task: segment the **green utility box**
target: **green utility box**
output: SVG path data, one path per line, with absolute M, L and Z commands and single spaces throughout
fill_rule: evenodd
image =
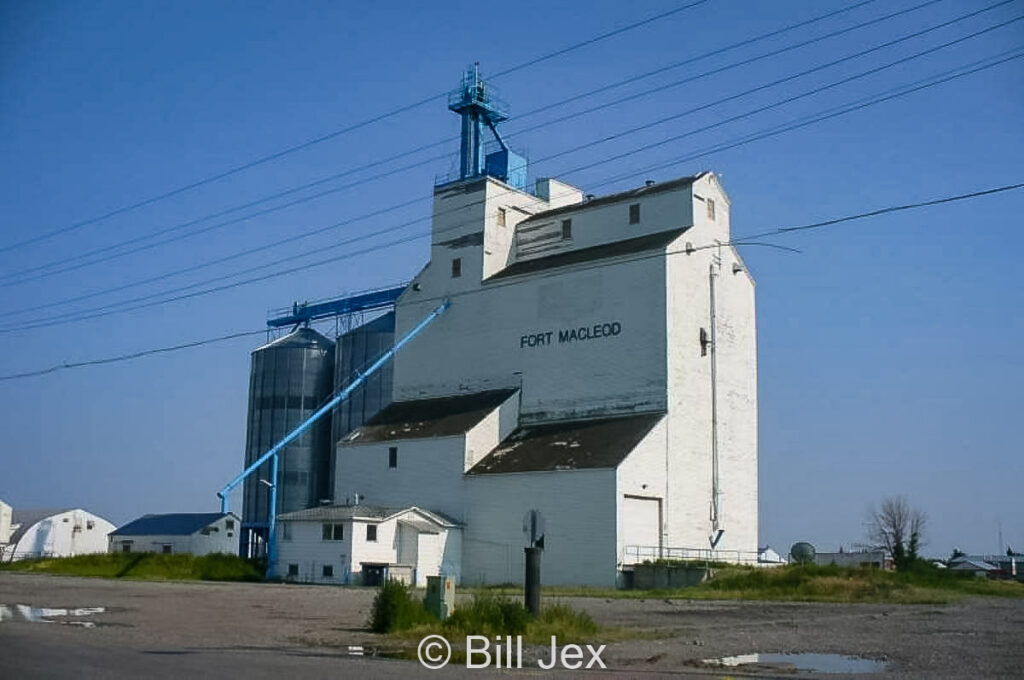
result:
M 442 620 L 446 619 L 455 609 L 455 586 L 454 581 L 451 577 L 433 576 L 428 576 L 426 594 L 424 601 L 424 605 L 427 610 Z

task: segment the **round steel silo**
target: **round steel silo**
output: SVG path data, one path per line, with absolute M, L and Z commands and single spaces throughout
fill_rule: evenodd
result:
M 252 352 L 245 465 L 251 464 L 323 404 L 333 392 L 334 342 L 310 328 L 301 328 Z M 278 514 L 315 506 L 327 495 L 331 449 L 331 418 L 325 417 L 283 450 L 280 456 L 277 484 Z M 246 479 L 243 489 L 243 543 L 248 537 L 248 550 L 243 544 L 243 553 L 255 554 L 263 552 L 255 546 L 266 536 L 270 488 L 260 480 L 270 481 L 270 463 L 268 462 Z

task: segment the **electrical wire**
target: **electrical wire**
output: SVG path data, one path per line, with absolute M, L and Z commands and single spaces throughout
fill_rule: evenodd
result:
M 1005 0 L 995 5 L 878 45 L 830 62 L 746 90 L 606 137 L 536 160 L 535 163 L 540 163 L 666 123 L 683 117 L 813 73 L 920 36 L 958 22 L 1013 0 Z M 72 303 L 155 282 L 194 271 L 300 240 L 331 230 L 341 225 L 336 223 L 201 263 L 133 282 L 68 298 L 5 312 L 6 315 L 14 315 Z M 298 203 L 362 183 L 366 180 L 354 183 L 249 215 L 217 224 L 195 232 L 155 243 L 89 263 L 92 264 L 167 243 L 182 238 L 238 222 L 251 217 L 282 209 Z M 418 202 L 430 200 L 431 196 L 404 202 L 383 211 L 375 211 L 371 216 L 407 207 Z M 404 168 L 416 167 L 435 159 L 429 159 Z M 15 285 L 24 281 L 0 285 Z
M 181 230 L 193 225 L 301 191 L 432 148 L 459 140 L 455 137 L 448 138 L 285 190 L 265 197 L 113 244 L 5 274 L 0 274 L 0 287 L 18 285 L 91 266 L 205 233 L 336 193 L 370 182 L 449 158 L 450 154 L 446 153 L 409 164 L 285 203 L 140 247 L 122 251 L 75 265 L 30 276 L 26 275 L 107 252 Z M 509 135 L 510 139 L 534 130 L 557 124 L 632 100 L 758 61 L 888 20 L 942 1 L 929 0 L 912 7 L 791 45 L 723 66 L 651 89 L 519 130 Z M 798 28 L 876 1 L 866 0 L 860 3 L 714 50 L 565 99 L 552 103 L 517 116 L 517 122 L 540 112 L 604 91 L 636 82 L 645 78 Z M 993 9 L 1013 1 L 1003 1 L 903 38 L 908 39 Z
M 639 254 L 617 256 L 614 264 L 623 264 L 661 258 L 676 255 L 689 255 L 696 251 L 715 249 L 728 246 L 764 246 L 785 250 L 791 250 L 785 246 L 749 240 L 785 233 L 817 229 L 878 216 L 889 213 L 972 199 L 980 197 L 1024 188 L 1023 182 L 957 195 L 922 202 L 889 207 L 794 227 L 781 227 L 758 235 L 744 236 L 726 241 L 695 245 L 688 244 L 681 248 L 661 250 Z M 446 299 L 450 300 L 491 291 L 508 286 L 518 285 L 522 282 L 511 277 L 507 280 L 488 282 L 484 288 L 453 292 L 441 295 L 426 296 L 416 299 L 416 304 L 432 304 Z M 570 272 L 575 273 L 607 266 L 607 261 L 573 265 L 571 270 L 562 269 L 541 273 L 534 272 L 528 275 L 534 280 L 560 276 Z
M 152 355 L 177 351 L 259 334 L 266 334 L 266 328 L 255 331 L 246 331 L 165 347 L 150 349 L 132 353 L 103 358 L 72 362 L 64 362 L 45 369 L 13 374 L 0 375 L 0 381 L 8 381 L 40 376 L 67 369 L 108 364 L 130 360 Z
M 694 246 L 689 244 L 681 249 L 659 251 L 640 255 L 616 257 L 616 264 L 621 264 L 682 254 L 687 255 L 699 250 L 720 248 L 726 246 L 766 246 L 791 251 L 795 249 L 774 244 L 755 241 L 769 236 L 823 228 L 847 222 L 861 220 L 902 211 L 972 199 L 1024 188 L 1023 182 L 958 195 L 888 207 L 798 226 L 781 227 L 727 241 Z M 0 382 L 39 376 L 66 369 L 105 364 L 129 360 L 156 354 L 176 351 L 248 336 L 267 333 L 266 328 L 256 331 L 245 331 L 187 343 L 98 359 L 75 362 L 66 362 L 44 369 L 14 374 L 0 375 Z M 520 284 L 519 279 L 501 282 L 493 282 L 482 288 L 416 299 L 416 303 L 421 304 L 491 292 L 499 288 Z M 569 271 L 573 273 L 607 265 L 607 261 L 574 267 Z M 531 276 L 538 278 L 564 275 L 566 270 Z
M 446 91 L 399 107 L 348 126 L 253 160 L 188 184 L 107 212 L 15 243 L 0 247 L 0 253 L 6 252 L 51 238 L 169 198 L 255 167 L 366 127 L 446 97 Z M 674 15 L 705 3 L 710 0 L 696 0 L 689 3 L 541 56 L 508 68 L 493 75 L 493 80 L 607 39 Z
M 428 237 L 430 232 L 401 238 L 385 243 L 306 264 L 290 269 L 185 294 L 144 302 L 174 292 L 185 290 L 212 282 L 208 281 L 169 291 L 165 291 L 80 312 L 75 316 L 59 316 L 35 320 L 26 324 L 0 329 L 0 334 L 79 321 L 163 304 L 217 292 L 336 262 L 372 252 Z M 941 74 L 930 82 L 925 81 L 906 90 L 887 93 L 860 100 L 846 107 L 839 107 L 791 125 L 769 129 L 761 134 L 751 135 L 737 142 L 718 146 L 654 167 L 655 169 L 677 164 L 723 150 L 776 135 L 829 119 L 907 94 L 980 71 L 1023 56 L 1024 54 L 1016 54 L 995 62 L 958 73 L 954 70 L 949 75 Z M 284 258 L 268 264 L 252 268 L 248 271 L 264 269 L 286 262 L 321 253 L 363 239 L 354 237 L 334 246 Z M 430 219 L 426 217 L 388 229 L 396 230 Z M 228 274 L 215 280 L 229 279 L 241 274 Z M 141 303 L 126 307 L 121 306 L 135 302 Z M 608 184 L 621 178 L 615 178 L 602 184 Z
M 733 117 L 722 119 L 710 125 L 667 138 L 656 143 L 567 171 L 563 175 L 600 165 L 715 128 L 820 92 L 979 36 L 1024 18 L 1021 16 L 886 64 Z M 539 162 L 555 158 L 662 124 L 710 107 L 841 63 L 936 29 L 953 22 L 946 22 L 827 63 L 685 111 L 546 157 Z M 165 279 L 178 274 L 193 271 L 304 238 L 364 219 L 360 217 L 329 225 L 320 228 L 183 269 L 105 290 L 6 312 L 10 315 L 29 312 L 70 303 Z M 318 249 L 272 262 L 177 288 L 102 306 L 88 311 L 102 311 L 111 307 L 127 304 L 186 290 L 265 268 L 306 256 L 323 253 L 324 248 Z M 345 240 L 331 248 L 345 245 L 424 221 L 426 217 L 412 222 Z M 391 208 L 379 209 L 370 215 L 377 215 L 424 200 L 415 199 Z
M 395 239 L 387 243 L 348 252 L 285 270 L 201 290 L 119 308 L 120 303 L 71 317 L 54 317 L 38 320 L 28 325 L 13 326 L 0 329 L 0 334 L 64 324 L 126 312 L 206 295 L 342 261 L 350 258 L 426 238 L 430 236 L 428 232 Z M 724 148 L 731 148 L 837 117 L 869 106 L 978 72 L 1024 56 L 1019 50 L 1015 55 L 1003 58 L 998 61 L 958 73 L 952 73 L 932 82 L 919 85 L 902 92 L 895 92 L 873 101 L 869 98 L 854 103 L 846 108 L 833 109 L 818 117 L 811 117 L 799 123 L 788 126 L 784 129 L 771 128 L 762 135 L 751 135 L 738 142 L 717 147 L 676 160 L 664 165 L 673 165 L 717 152 Z M 639 176 L 648 172 L 649 168 L 634 174 Z M 409 224 L 425 221 L 430 218 L 422 218 Z M 318 254 L 334 247 L 318 250 Z M 299 256 L 293 256 L 284 260 L 293 260 Z M 616 178 L 606 183 L 620 179 Z

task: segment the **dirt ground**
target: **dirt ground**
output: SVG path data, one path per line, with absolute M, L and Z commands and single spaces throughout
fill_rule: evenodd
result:
M 364 630 L 375 591 L 369 589 L 287 585 L 186 582 L 159 583 L 76 578 L 0 572 L 0 673 L 0 677 L 123 677 L 158 677 L 154 666 L 133 667 L 134 659 L 161 659 L 160 668 L 174 678 L 175 659 L 199 653 L 175 672 L 221 676 L 236 677 L 249 658 L 275 658 L 274 664 L 260 666 L 279 678 L 281 669 L 292 669 L 297 677 L 471 677 L 508 676 L 508 672 L 471 671 L 450 667 L 443 672 L 426 671 L 413 661 L 368 659 L 377 650 L 395 649 L 395 642 Z M 833 653 L 886 661 L 887 670 L 871 675 L 832 675 L 799 671 L 797 677 L 960 678 L 1024 678 L 1024 599 L 977 598 L 950 605 L 863 605 L 584 598 L 556 598 L 560 601 L 588 612 L 602 625 L 643 631 L 641 638 L 609 643 L 601 657 L 614 677 L 794 677 L 793 668 L 753 665 L 719 670 L 701 665 L 701 660 L 749 653 Z M 53 619 L 96 623 L 94 627 L 27 622 L 15 605 L 57 608 L 104 607 L 104 612 Z M 351 657 L 349 646 L 363 646 L 364 657 Z M 536 668 L 511 675 L 541 675 Z M 29 650 L 22 656 L 7 653 L 14 649 Z

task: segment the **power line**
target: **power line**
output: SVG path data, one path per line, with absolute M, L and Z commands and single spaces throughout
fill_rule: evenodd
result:
M 442 92 L 369 118 L 362 121 L 253 160 L 188 184 L 113 210 L 31 238 L 0 247 L 0 253 L 12 250 L 66 233 L 186 192 L 302 150 L 360 129 L 446 97 L 448 92 Z M 710 0 L 697 0 L 667 11 L 513 66 L 497 73 L 491 78 L 498 78 L 543 62 L 674 15 L 705 3 Z
M 172 346 L 156 348 L 133 353 L 76 362 L 64 362 L 44 369 L 0 376 L 0 381 L 7 381 L 40 376 L 56 372 L 61 370 L 120 362 L 157 354 L 166 353 L 197 347 L 224 341 L 266 333 L 266 329 L 255 331 L 238 332 L 213 338 L 195 341 Z
M 34 320 L 19 326 L 0 328 L 0 334 L 85 320 L 191 298 L 241 286 L 328 264 L 427 237 L 428 233 L 397 239 L 389 242 L 317 261 L 289 269 L 189 293 L 185 293 L 149 302 L 144 301 L 197 287 L 325 252 L 378 234 L 353 237 L 332 246 L 290 256 L 240 272 L 177 288 L 78 312 L 69 316 L 61 315 Z M 660 169 L 797 129 L 833 118 L 983 70 L 1024 56 L 1017 54 L 1000 59 L 1003 55 L 1018 52 L 1013 50 L 966 66 L 968 70 L 959 72 L 955 69 L 912 84 L 903 89 L 890 90 L 842 107 L 838 107 L 789 125 L 769 129 L 729 144 L 721 145 L 634 173 L 611 179 L 595 186 L 602 186 L 656 169 Z M 382 231 L 395 231 L 425 221 L 430 218 L 424 217 Z M 984 64 L 992 59 L 999 59 L 993 63 Z M 457 229 L 457 224 L 449 229 Z
M 759 108 L 665 139 L 653 144 L 633 149 L 628 152 L 569 170 L 566 174 L 600 165 L 632 155 L 772 109 L 878 72 L 979 36 L 1024 18 L 1021 16 L 981 30 L 914 54 Z M 711 107 L 848 61 L 941 28 L 979 13 L 973 12 L 968 14 L 823 64 L 669 116 L 542 158 L 539 162 L 550 160 L 668 122 Z M 71 303 L 154 282 L 275 247 L 365 219 L 366 215 L 346 220 L 222 257 L 214 260 L 112 288 L 11 311 L 5 314 L 19 314 Z M 179 292 L 261 269 L 305 256 L 301 254 L 204 281 L 122 302 L 109 304 L 89 311 L 102 311 L 111 307 L 149 299 L 173 292 Z M 415 224 L 426 219 L 422 218 L 413 222 L 343 241 L 332 248 Z M 371 217 L 410 205 L 430 198 L 424 197 L 374 211 Z M 319 248 L 307 254 L 320 254 L 324 250 Z M 987 9 L 1005 4 L 1001 2 Z
M 720 243 L 711 243 L 698 246 L 688 245 L 682 249 L 620 257 L 616 263 L 625 263 L 682 254 L 689 254 L 697 250 L 712 249 L 724 246 L 762 246 L 791 251 L 795 249 L 755 240 L 774 235 L 823 228 L 842 223 L 866 219 L 890 213 L 972 199 L 1008 191 L 1024 188 L 1023 182 L 973 192 L 913 203 L 887 207 L 804 225 L 789 227 L 782 227 Z M 39 376 L 70 368 L 105 364 L 129 360 L 155 354 L 181 350 L 233 339 L 267 333 L 266 329 L 255 331 L 245 331 L 187 343 L 98 359 L 75 362 L 66 362 L 44 369 L 0 376 L 0 382 Z M 518 285 L 519 281 L 490 283 L 486 288 L 475 289 L 419 299 L 418 303 L 424 303 L 479 294 L 507 286 Z M 572 268 L 572 273 L 606 265 L 604 263 L 594 263 L 577 267 Z M 567 271 L 551 272 L 536 278 L 563 275 Z
M 758 239 L 770 236 L 821 228 L 841 223 L 897 212 L 924 207 L 966 200 L 1008 191 L 1024 188 L 1024 183 L 1018 183 L 964 194 L 926 201 L 887 207 L 855 215 L 823 221 L 806 225 L 778 228 L 771 231 L 742 237 L 746 239 Z
M 445 139 L 282 191 L 265 197 L 110 245 L 6 274 L 0 274 L 0 286 L 18 285 L 106 262 L 271 213 L 425 165 L 449 157 L 447 153 L 438 155 L 279 205 L 153 243 L 67 267 L 26 277 L 25 275 L 89 257 L 180 230 L 199 223 L 307 189 L 459 139 L 455 137 Z M 630 96 L 527 127 L 513 133 L 510 138 L 541 128 L 560 123 L 632 100 L 800 48 L 912 12 L 943 0 L 929 0 L 921 4 L 801 42 L 723 66 Z M 805 26 L 876 1 L 866 1 L 714 50 L 565 99 L 552 103 L 517 116 L 518 121 L 538 113 L 604 91 L 625 85 L 715 55 Z M 1003 1 L 929 29 L 934 30 L 1013 1 Z
M 539 159 L 535 163 L 547 161 L 646 129 L 780 84 L 896 44 L 952 24 L 1011 1 L 1006 0 L 988 8 L 967 14 L 937 25 L 830 62 L 744 91 L 646 124 L 601 139 L 595 142 L 582 145 Z M 138 281 L 39 305 L 35 305 L 7 312 L 7 314 L 19 314 L 88 299 L 155 282 L 265 250 L 322 233 L 342 225 L 336 224 L 311 230 L 260 246 L 243 250 L 233 254 Z M 256 216 L 279 210 L 304 201 L 363 183 L 365 179 L 358 182 L 329 190 L 315 195 L 210 226 L 200 230 L 121 253 L 88 263 L 93 264 L 132 252 L 137 252 L 189 236 L 228 225 Z M 402 208 L 423 200 L 430 200 L 430 195 L 422 198 L 404 202 L 385 211 Z M 680 82 L 688 82 L 693 79 L 723 70 L 716 69 L 710 72 L 686 79 Z M 416 167 L 425 163 L 419 162 L 401 169 Z M 15 285 L 30 279 L 1 285 Z M 380 177 L 391 173 L 374 176 L 374 178 Z M 376 211 L 373 215 L 378 215 L 382 211 Z M 778 54 L 777 50 L 769 55 Z M 591 109 L 583 113 L 595 110 Z
M 749 241 L 753 238 L 764 238 L 789 231 L 811 230 L 835 225 L 841 223 L 865 219 L 887 213 L 976 198 L 992 194 L 1024 188 L 1024 182 L 980 191 L 911 204 L 890 207 L 795 227 L 778 228 L 759 235 L 741 237 L 724 242 L 716 242 L 699 245 L 687 245 L 680 249 L 668 249 L 661 251 L 619 256 L 616 260 L 617 264 L 641 261 L 673 255 L 688 255 L 695 251 L 715 249 L 725 246 L 763 246 L 786 250 L 792 249 L 774 244 Z M 492 291 L 496 289 L 520 284 L 518 280 L 502 280 L 488 283 L 486 288 L 459 291 L 443 295 L 426 296 L 417 299 L 417 303 L 426 304 L 446 299 L 453 299 Z M 570 272 L 575 273 L 607 266 L 603 261 L 574 265 Z M 565 269 L 531 274 L 532 279 L 550 278 L 566 274 Z
M 649 166 L 645 171 L 649 172 L 668 169 L 686 161 L 742 146 L 751 142 L 769 138 L 794 130 L 844 115 L 966 76 L 1024 57 L 1023 48 L 1019 47 L 982 60 L 891 90 L 815 114 L 798 119 L 794 122 L 761 131 L 735 141 L 707 147 L 696 153 L 653 166 Z M 634 175 L 630 173 L 608 180 L 612 182 L 630 179 Z
M 54 317 L 36 320 L 29 325 L 0 329 L 0 333 L 5 333 L 64 324 L 126 312 L 205 295 L 333 263 L 361 255 L 428 237 L 430 233 L 422 233 L 393 240 L 389 242 L 298 266 L 293 268 L 189 293 L 142 303 L 127 307 L 120 307 L 131 302 L 117 303 L 69 317 Z M 812 124 L 863 108 L 873 102 L 867 101 L 843 109 L 830 111 L 827 115 L 818 116 L 790 126 L 783 130 L 774 128 L 760 135 L 749 136 L 741 141 L 708 150 L 682 159 L 677 159 L 670 164 L 676 164 L 716 152 L 724 148 L 730 148 Z M 878 100 L 883 101 L 973 73 L 1024 56 L 1023 53 L 973 70 L 945 77 L 932 83 L 919 86 L 905 92 L 892 94 Z M 314 252 L 282 259 L 291 260 L 309 256 Z M 169 293 L 165 292 L 144 297 L 148 299 Z M 264 265 L 253 269 L 265 269 L 272 265 Z M 333 246 L 316 252 L 322 252 L 339 246 Z M 234 278 L 230 275 L 221 278 Z M 649 169 L 636 174 L 646 173 Z
M 61 315 L 34 320 L 18 326 L 0 328 L 0 334 L 81 321 L 192 298 L 274 278 L 305 269 L 309 269 L 427 237 L 429 233 L 405 237 L 382 244 L 324 259 L 289 269 L 197 291 L 148 302 L 142 301 L 237 276 L 247 272 L 226 275 L 203 282 L 78 312 L 70 316 Z M 1024 56 L 1017 53 L 997 61 L 973 68 L 974 64 L 966 66 L 969 70 L 956 73 L 957 69 L 943 73 L 920 85 L 912 84 L 908 89 L 885 92 L 844 107 L 831 109 L 820 115 L 786 126 L 773 128 L 758 134 L 748 136 L 736 142 L 716 147 L 643 170 L 639 174 L 666 167 L 804 127 L 833 118 L 984 70 Z M 324 252 L 370 236 L 352 237 L 333 246 L 283 258 L 273 262 L 255 267 L 251 271 L 263 269 Z M 394 231 L 429 219 L 424 217 L 383 231 Z M 602 186 L 621 179 L 613 179 L 595 186 Z M 998 58 L 1001 54 L 975 64 Z M 142 303 L 126 307 L 136 302 Z

